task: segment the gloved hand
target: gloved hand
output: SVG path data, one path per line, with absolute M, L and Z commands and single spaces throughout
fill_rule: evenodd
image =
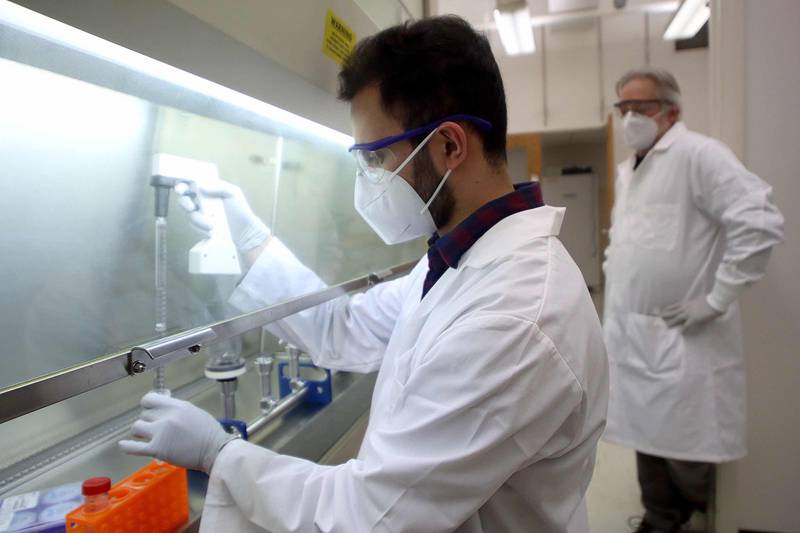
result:
M 710 306 L 705 296 L 685 302 L 677 303 L 668 307 L 663 311 L 662 316 L 668 327 L 681 327 L 684 329 L 689 329 L 700 326 L 722 315 L 724 313 Z
M 224 431 L 219 422 L 208 413 L 188 402 L 150 391 L 141 400 L 142 411 L 139 419 L 132 425 L 132 433 L 134 437 L 147 440 L 122 440 L 119 445 L 123 452 L 134 455 L 151 456 L 175 465 L 209 473 L 220 450 L 229 442 L 237 437 Z
M 232 239 L 239 250 L 245 252 L 250 250 L 262 244 L 270 237 L 271 233 L 269 229 L 251 209 L 240 187 L 222 180 L 216 180 L 211 184 L 204 184 L 200 186 L 201 193 L 207 196 L 220 198 L 224 199 L 224 204 Z M 189 188 L 186 184 L 180 183 L 174 187 L 180 204 L 189 214 L 193 225 L 203 232 L 211 231 L 212 225 L 208 220 L 198 209 L 198 205 Z

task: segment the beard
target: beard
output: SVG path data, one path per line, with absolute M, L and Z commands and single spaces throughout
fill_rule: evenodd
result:
M 427 204 L 436 189 L 443 176 L 439 175 L 427 150 L 421 150 L 414 159 L 414 189 L 423 201 Z M 455 199 L 447 181 L 441 189 L 429 207 L 429 211 L 437 228 L 445 226 L 452 217 L 455 205 Z

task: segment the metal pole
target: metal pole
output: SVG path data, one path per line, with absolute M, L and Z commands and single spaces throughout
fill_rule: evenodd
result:
M 367 288 L 377 281 L 386 281 L 408 272 L 416 265 L 415 261 L 396 266 L 379 273 L 365 276 L 278 304 L 208 326 L 199 327 L 123 351 L 100 357 L 91 361 L 4 388 L 0 390 L 0 424 L 7 421 L 115 381 L 189 357 L 198 352 L 205 346 L 230 338 L 271 323 L 296 313 L 345 295 L 351 292 Z
M 289 411 L 302 402 L 308 391 L 307 385 L 290 394 L 275 404 L 274 408 L 267 414 L 261 416 L 250 422 L 247 427 L 248 435 L 253 435 L 265 427 L 271 422 Z

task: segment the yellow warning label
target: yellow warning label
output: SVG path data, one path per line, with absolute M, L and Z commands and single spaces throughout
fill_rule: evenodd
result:
M 330 10 L 328 9 L 326 18 L 325 29 L 323 44 L 323 53 L 341 65 L 346 57 L 350 54 L 354 47 L 356 42 L 356 35 L 347 25 Z

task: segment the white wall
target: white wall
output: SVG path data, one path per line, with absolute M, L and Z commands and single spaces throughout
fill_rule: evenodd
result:
M 532 132 L 541 129 L 544 122 L 544 83 L 542 54 L 537 54 L 511 57 L 495 52 L 495 56 L 502 75 L 506 91 L 508 111 L 508 133 Z M 542 29 L 538 28 L 535 31 L 535 40 L 541 44 Z M 496 51 L 500 45 L 493 42 L 492 47 Z M 490 41 L 497 39 L 496 33 L 490 36 Z
M 744 5 L 745 126 L 744 153 L 746 166 L 773 185 L 775 200 L 786 218 L 786 243 L 774 250 L 766 278 L 742 297 L 743 317 L 748 377 L 749 455 L 737 465 L 738 505 L 738 528 L 743 529 L 783 532 L 800 532 L 800 418 L 798 414 L 800 382 L 800 284 L 797 277 L 800 259 L 800 151 L 797 146 L 800 139 L 800 70 L 798 60 L 800 49 L 800 3 L 795 0 L 747 0 Z
M 604 123 L 606 113 L 601 108 L 601 76 L 600 69 L 602 65 L 599 43 L 599 20 L 584 20 L 574 23 L 548 26 L 544 27 L 545 38 L 542 43 L 541 53 L 546 56 L 546 121 L 541 125 L 545 128 L 575 129 Z M 513 92 L 517 87 L 510 87 L 508 92 Z

